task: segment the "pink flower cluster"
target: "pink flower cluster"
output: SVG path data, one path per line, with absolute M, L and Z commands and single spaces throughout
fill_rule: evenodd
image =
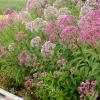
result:
M 76 22 L 76 18 L 74 16 L 70 15 L 61 15 L 60 17 L 59 15 L 57 22 L 57 26 L 62 29 L 66 27 L 68 25 L 72 24 Z
M 48 6 L 45 10 L 44 8 L 44 16 L 46 19 L 47 20 L 51 18 L 49 17 L 53 17 L 56 18 L 58 14 L 58 9 L 52 6 Z
M 49 35 L 49 41 L 53 43 L 56 41 L 57 37 L 56 33 L 53 33 Z
M 78 39 L 80 42 L 84 42 L 94 47 L 97 47 L 100 43 L 100 10 L 94 10 L 96 11 L 91 11 L 85 16 L 81 19 L 79 26 L 81 31 L 80 35 Z
M 27 2 L 26 9 L 30 12 L 36 10 L 36 2 L 35 4 L 36 0 L 35 1 L 31 0 L 28 0 Z
M 98 96 L 98 93 L 95 89 L 97 85 L 97 81 L 87 81 L 89 80 L 86 81 L 81 83 L 81 86 L 79 87 L 80 99 L 80 100 L 84 100 L 84 96 L 93 97 L 97 96 L 96 97 Z
M 22 17 L 18 14 L 20 13 L 14 12 L 10 14 L 9 14 L 7 18 L 7 20 L 10 26 L 10 24 L 16 25 L 18 23 L 22 23 Z
M 47 58 L 53 56 L 54 54 L 54 50 L 52 49 L 54 49 L 56 45 L 55 44 L 50 42 L 51 41 L 46 41 L 42 47 L 41 52 L 43 56 L 43 57 Z
M 33 87 L 32 86 L 32 79 L 28 77 L 26 77 L 24 83 L 25 88 Z
M 25 63 L 29 61 L 30 60 L 30 56 L 25 49 L 24 51 L 23 51 L 18 55 L 18 59 L 20 62 L 21 63 Z
M 77 27 L 73 26 L 68 26 L 64 28 L 60 35 L 63 43 L 69 43 L 69 41 L 73 40 L 71 39 L 76 39 L 77 37 Z
M 64 66 L 65 62 L 65 60 L 63 59 L 61 59 L 57 61 L 58 66 Z
M 7 24 L 6 25 L 6 20 L 0 20 L 0 31 L 1 31 L 5 28 Z
M 58 29 L 57 28 L 56 23 L 53 21 L 49 21 L 45 28 L 45 33 L 48 35 L 54 33 L 56 33 Z

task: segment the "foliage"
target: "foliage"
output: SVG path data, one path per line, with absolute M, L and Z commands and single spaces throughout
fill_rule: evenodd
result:
M 100 67 L 99 69 L 100 61 L 100 55 L 99 51 L 100 49 L 99 45 L 96 46 L 93 40 L 95 39 L 98 45 L 99 43 L 99 37 L 100 31 L 99 33 L 100 26 L 97 26 L 100 20 L 98 17 L 100 12 L 99 7 L 91 12 L 90 12 L 79 19 L 79 13 L 80 9 L 76 5 L 71 2 L 67 0 L 56 2 L 47 0 L 48 2 L 41 2 L 41 6 L 39 1 L 31 2 L 32 5 L 30 7 L 30 2 L 28 2 L 27 7 L 28 12 L 14 12 L 8 15 L 8 18 L 3 21 L 0 22 L 0 50 L 0 81 L 0 87 L 6 88 L 13 93 L 22 96 L 24 96 L 20 94 L 24 94 L 26 100 L 29 100 L 33 98 L 41 100 L 96 100 L 100 93 L 100 85 L 99 87 L 100 79 Z M 90 28 L 92 24 L 94 29 L 92 35 L 91 30 L 84 30 L 89 26 Z M 80 92 L 83 88 L 88 91 L 85 91 Z M 91 23 L 90 25 L 87 19 L 90 19 Z M 89 45 L 92 41 L 95 45 Z M 52 6 L 47 6 L 47 3 L 48 3 Z M 90 35 L 93 38 L 89 38 Z M 63 10 L 59 8 L 64 8 Z M 5 25 L 4 21 L 7 23 Z M 1 86 L 2 82 L 4 84 Z M 87 35 L 85 36 L 86 31 Z M 90 91 L 88 90 L 88 86 Z M 84 24 L 85 21 L 85 26 Z

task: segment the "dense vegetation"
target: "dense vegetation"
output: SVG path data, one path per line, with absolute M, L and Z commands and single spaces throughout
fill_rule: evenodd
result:
M 25 10 L 18 12 L 9 9 L 9 10 L 4 11 L 5 17 L 0 22 L 0 88 L 4 88 L 12 93 L 22 97 L 26 100 L 85 100 L 99 100 L 100 92 L 100 52 L 100 5 L 98 1 L 92 0 L 83 1 L 79 0 L 38 0 L 28 0 Z

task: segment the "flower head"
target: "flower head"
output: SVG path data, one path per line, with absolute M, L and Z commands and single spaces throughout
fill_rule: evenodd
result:
M 80 20 L 80 25 L 79 23 L 80 31 L 81 29 L 80 35 L 78 39 L 79 42 L 84 42 L 93 47 L 95 47 L 99 46 L 100 42 L 99 40 L 100 38 L 100 10 L 94 10 L 96 11 L 91 11 L 85 16 Z
M 76 22 L 76 18 L 74 16 L 68 15 L 60 15 L 57 20 L 57 26 L 62 29 L 71 24 Z
M 47 58 L 53 56 L 54 54 L 54 50 L 53 49 L 55 48 L 55 44 L 50 42 L 51 41 L 46 41 L 42 47 L 41 52 L 43 56 Z
M 57 61 L 57 63 L 59 66 L 63 66 L 65 64 L 65 60 L 63 59 L 61 59 Z
M 75 39 L 77 36 L 77 27 L 72 26 L 68 26 L 64 28 L 60 35 L 63 43 L 67 43 L 73 39 Z
M 32 47 L 39 46 L 39 45 L 41 42 L 41 38 L 38 36 L 37 36 L 31 40 L 31 45 Z
M 30 60 L 30 56 L 25 49 L 24 51 L 23 51 L 18 55 L 18 59 L 20 62 L 21 63 L 25 63 L 29 61 Z
M 86 81 L 81 83 L 80 88 L 79 86 L 80 99 L 83 100 L 82 98 L 86 97 L 84 96 L 91 97 L 97 97 L 98 95 L 97 96 L 98 93 L 95 89 L 97 85 L 97 81 L 92 81 L 86 80 Z
M 47 26 L 46 24 L 45 32 L 47 35 L 50 34 L 58 32 L 57 31 L 57 27 L 54 21 L 49 21 L 51 22 L 48 22 Z

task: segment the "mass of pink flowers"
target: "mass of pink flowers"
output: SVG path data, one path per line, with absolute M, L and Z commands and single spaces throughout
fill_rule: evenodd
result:
M 81 83 L 81 86 L 79 87 L 80 99 L 81 100 L 85 100 L 84 96 L 87 95 L 85 96 L 92 97 L 97 97 L 98 96 L 98 92 L 96 91 L 95 90 L 95 89 L 97 85 L 97 81 L 91 81 L 87 80 L 87 81 Z
M 80 32 L 79 41 L 84 42 L 94 47 L 95 47 L 99 46 L 100 42 L 99 38 L 100 40 L 100 10 L 96 10 L 94 11 L 90 11 L 87 15 L 83 17 L 81 21 L 79 26 L 80 28 Z

